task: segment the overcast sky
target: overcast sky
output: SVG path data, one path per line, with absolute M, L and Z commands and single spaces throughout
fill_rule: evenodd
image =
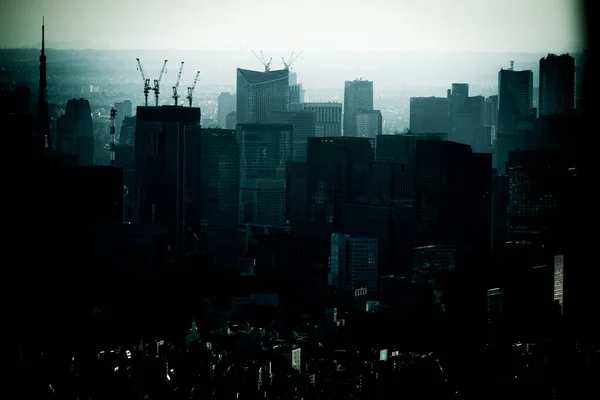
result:
M 46 20 L 46 37 L 51 43 L 69 45 L 75 48 L 151 49 L 156 48 L 238 50 L 302 50 L 306 51 L 357 50 L 483 51 L 548 52 L 577 51 L 583 49 L 578 0 L 197 0 L 0 0 L 0 48 L 34 45 L 40 41 L 42 14 Z

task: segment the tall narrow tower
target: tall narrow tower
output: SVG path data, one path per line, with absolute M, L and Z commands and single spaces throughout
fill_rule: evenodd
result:
M 42 45 L 40 59 L 40 69 L 38 106 L 36 122 L 36 130 L 34 138 L 34 148 L 40 151 L 45 149 L 52 150 L 52 146 L 49 121 L 49 116 L 47 98 L 46 62 L 45 47 L 45 32 L 44 17 L 42 23 Z

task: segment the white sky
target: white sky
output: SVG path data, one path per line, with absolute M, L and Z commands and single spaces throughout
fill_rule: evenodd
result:
M 0 47 L 19 47 L 39 43 L 41 16 L 45 15 L 47 40 L 53 43 L 69 43 L 74 47 L 129 49 L 211 49 L 218 50 L 261 49 L 267 51 L 302 50 L 306 51 L 357 50 L 391 50 L 516 52 L 577 51 L 582 49 L 580 14 L 577 0 L 0 0 Z

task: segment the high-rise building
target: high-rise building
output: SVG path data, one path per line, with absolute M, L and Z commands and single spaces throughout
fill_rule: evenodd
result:
M 530 115 L 533 104 L 533 72 L 529 70 L 517 71 L 510 69 L 501 69 L 498 74 L 498 134 L 514 134 L 514 118 L 518 116 L 525 116 Z
M 200 181 L 198 197 L 199 203 L 198 215 L 200 225 L 199 230 L 201 234 L 201 245 L 204 251 L 211 255 L 216 263 L 222 265 L 235 265 L 238 255 L 235 248 L 237 242 L 239 181 L 239 167 L 238 163 L 239 151 L 235 130 L 213 129 L 204 128 L 201 132 L 200 141 L 201 166 L 199 175 Z
M 449 133 L 450 128 L 449 123 L 449 103 L 447 98 L 437 97 L 410 97 L 410 130 L 413 134 L 436 133 Z
M 293 161 L 294 149 L 294 126 L 287 124 L 238 124 L 238 140 L 240 151 L 240 194 L 239 221 L 243 224 L 266 224 L 275 225 L 285 223 L 285 180 L 286 162 Z M 268 216 L 268 212 L 273 212 L 273 218 Z
M 436 141 L 416 140 L 416 243 L 421 246 L 433 244 L 464 245 L 489 248 L 491 241 L 491 228 L 487 227 L 491 218 L 491 154 L 473 154 L 470 146 L 448 141 Z
M 484 125 L 489 126 L 493 126 L 497 127 L 498 121 L 498 95 L 493 95 L 485 98 L 485 108 Z
M 236 128 L 227 128 L 227 115 L 232 112 L 236 112 L 236 99 L 235 95 L 227 92 L 222 92 L 218 97 L 217 120 L 219 128 L 234 129 Z
M 263 124 L 268 122 L 268 111 L 289 111 L 289 92 L 288 69 L 264 72 L 241 69 L 237 68 L 237 89 L 236 111 L 237 123 L 246 124 Z
M 134 192 L 135 203 L 134 221 L 142 223 L 159 224 L 168 228 L 170 246 L 175 255 L 185 251 L 185 223 L 186 199 L 191 175 L 186 170 L 189 165 L 198 164 L 200 160 L 186 160 L 186 155 L 189 153 L 187 143 L 193 143 L 191 136 L 200 135 L 200 107 L 178 107 L 174 106 L 146 107 L 138 106 L 136 116 L 135 154 L 136 172 Z
M 506 174 L 506 163 L 508 160 L 508 153 L 516 149 L 515 126 L 516 117 L 522 117 L 531 115 L 533 104 L 533 72 L 529 70 L 515 71 L 512 69 L 501 69 L 498 74 L 498 113 L 497 144 L 496 148 L 498 173 L 502 175 Z
M 132 104 L 130 100 L 126 100 L 124 101 L 115 103 L 115 108 L 117 112 L 116 116 L 115 125 L 116 132 L 120 132 L 123 120 L 128 117 L 132 117 L 133 113 L 133 109 Z
M 351 289 L 367 288 L 367 296 L 372 298 L 377 296 L 378 282 L 378 244 L 376 238 L 352 237 L 349 235 L 337 233 L 333 233 L 331 236 L 330 269 L 328 280 L 329 284 L 339 290 Z
M 307 111 L 313 111 L 316 115 L 316 132 L 315 137 L 329 137 L 342 136 L 342 104 L 335 102 L 319 103 L 315 102 L 303 103 L 303 109 Z
M 553 54 L 548 54 L 548 56 L 540 59 L 539 84 L 539 115 L 558 114 L 573 114 L 575 110 L 575 100 L 576 96 L 575 85 L 575 59 L 568 54 L 557 55 Z
M 343 209 L 346 193 L 346 170 L 348 162 L 371 162 L 374 158 L 373 150 L 369 139 L 365 138 L 345 137 L 328 137 L 324 138 L 312 138 L 308 140 L 307 161 L 307 187 L 308 219 L 309 227 L 315 235 L 328 235 L 336 231 L 340 225 L 343 217 Z
M 94 146 L 93 125 L 91 111 L 88 100 L 80 98 L 68 100 L 66 107 L 65 114 L 60 117 L 57 122 L 57 151 L 62 154 L 76 156 L 78 157 L 78 165 L 83 166 L 90 166 L 94 165 Z
M 361 79 L 352 81 L 346 81 L 344 91 L 344 99 L 343 136 L 357 137 L 356 116 L 359 110 L 373 110 L 373 82 Z
M 303 86 L 301 83 L 293 84 L 290 83 L 290 107 L 297 104 L 302 104 L 304 101 L 304 91 Z
M 234 130 L 236 129 L 237 121 L 236 112 L 234 111 L 227 114 L 226 119 L 225 128 L 229 130 Z
M 269 123 L 278 124 L 288 124 L 293 126 L 294 132 L 294 157 L 293 161 L 306 161 L 306 151 L 308 138 L 316 137 L 316 116 L 314 112 L 306 111 L 291 111 L 287 112 L 283 111 L 271 111 L 268 115 Z
M 375 139 L 377 135 L 382 134 L 383 119 L 380 110 L 359 110 L 356 115 L 356 119 L 357 137 L 365 137 Z

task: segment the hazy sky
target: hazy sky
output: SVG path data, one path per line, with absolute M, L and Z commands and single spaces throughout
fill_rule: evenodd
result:
M 582 50 L 580 14 L 577 0 L 0 0 L 0 47 L 20 47 L 39 43 L 41 16 L 46 16 L 46 39 L 57 46 L 126 49 L 178 48 L 182 49 L 265 50 L 382 50 L 551 52 Z

